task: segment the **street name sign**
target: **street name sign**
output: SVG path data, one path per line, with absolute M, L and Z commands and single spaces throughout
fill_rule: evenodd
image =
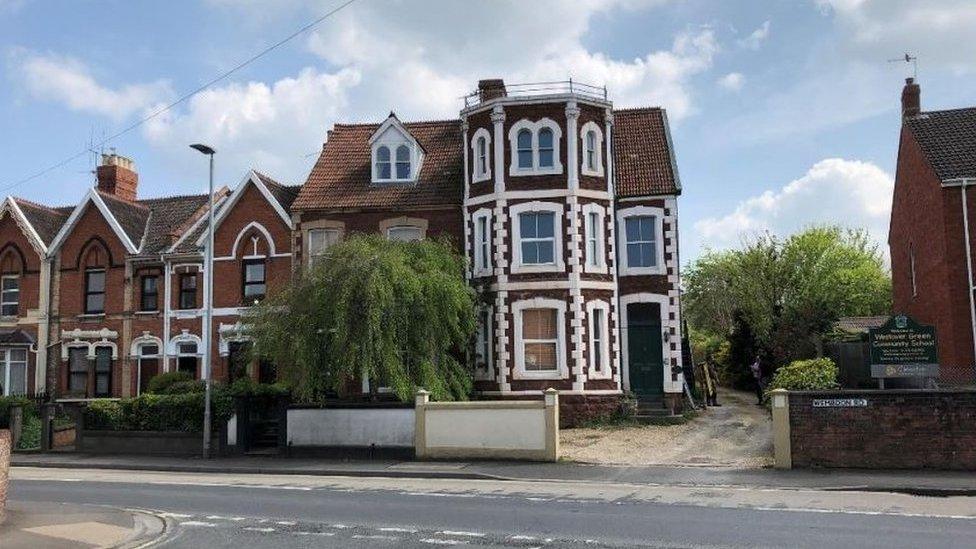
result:
M 867 399 L 861 398 L 827 398 L 825 399 L 813 399 L 812 404 L 814 408 L 846 408 L 867 407 L 868 403 Z

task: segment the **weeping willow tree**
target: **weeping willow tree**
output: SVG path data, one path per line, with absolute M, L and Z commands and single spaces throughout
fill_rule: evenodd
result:
M 400 399 L 408 400 L 419 386 L 429 390 L 436 399 L 453 400 L 466 398 L 471 387 L 471 373 L 462 358 L 475 330 L 474 294 L 464 279 L 464 260 L 447 241 L 396 242 L 374 235 L 353 236 L 331 247 L 316 264 L 255 309 L 247 319 L 257 354 L 277 364 L 279 378 L 293 388 L 293 393 L 302 401 L 319 401 L 333 391 L 340 394 L 366 376 L 373 391 L 380 385 L 390 387 Z

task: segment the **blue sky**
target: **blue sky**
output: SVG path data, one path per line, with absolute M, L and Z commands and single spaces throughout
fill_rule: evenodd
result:
M 691 260 L 707 247 L 726 248 L 763 229 L 786 234 L 811 223 L 836 222 L 867 228 L 880 243 L 885 240 L 899 125 L 899 96 L 909 65 L 885 62 L 909 50 L 918 55 L 923 110 L 976 105 L 976 42 L 968 36 L 976 24 L 976 5 L 971 1 L 833 0 L 758 1 L 652 0 L 429 1 L 359 0 L 334 18 L 169 112 L 107 145 L 137 160 L 141 196 L 198 192 L 204 188 L 205 163 L 187 144 L 203 140 L 218 149 L 218 181 L 234 186 L 251 166 L 287 182 L 302 182 L 334 121 L 378 121 L 392 108 L 405 120 L 456 117 L 461 97 L 483 77 L 503 77 L 510 82 L 572 78 L 608 87 L 618 106 L 659 105 L 668 108 L 684 190 L 679 205 L 683 260 Z M 85 155 L 39 178 L 7 190 L 10 185 L 97 142 L 205 82 L 337 5 L 338 0 L 176 0 L 167 2 L 0 0 L 0 159 L 0 190 L 53 205 L 75 202 L 92 183 L 92 155 Z

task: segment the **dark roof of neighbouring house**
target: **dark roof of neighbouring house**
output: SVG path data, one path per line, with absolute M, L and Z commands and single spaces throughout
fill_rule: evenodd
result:
M 120 199 L 110 194 L 100 191 L 96 191 L 133 245 L 139 249 L 151 212 L 150 208 L 138 202 L 132 202 Z
M 303 185 L 285 185 L 278 182 L 263 173 L 254 170 L 255 175 L 257 175 L 270 192 L 286 212 L 290 212 L 292 205 L 296 199 Z
M 74 207 L 61 207 L 53 208 L 45 206 L 21 198 L 13 197 L 24 216 L 43 242 L 45 246 L 50 245 L 56 235 L 70 215 Z
M 621 197 L 680 194 L 680 183 L 674 161 L 674 155 L 665 110 L 658 108 L 634 108 L 614 111 L 613 140 L 616 195 Z
M 889 320 L 889 316 L 854 316 L 850 317 L 840 317 L 834 324 L 834 328 L 840 330 L 848 332 L 862 332 L 866 333 L 869 329 L 879 327 Z
M 460 120 L 403 123 L 404 127 L 425 151 L 423 163 L 416 182 L 411 184 L 372 184 L 370 138 L 381 124 L 336 124 L 329 134 L 320 156 L 293 205 L 294 209 L 374 208 L 391 209 L 415 206 L 450 205 L 461 204 L 463 188 L 462 130 Z
M 904 123 L 911 131 L 940 180 L 968 177 L 976 177 L 976 107 L 959 109 L 923 112 L 917 116 L 906 118 Z
M 415 138 L 426 153 L 417 182 L 413 184 L 372 184 L 370 138 L 382 124 L 336 124 L 329 134 L 320 156 L 294 204 L 295 210 L 356 208 L 391 209 L 410 207 L 460 204 L 463 197 L 463 145 L 460 119 L 439 121 L 403 123 L 403 127 Z M 615 180 L 617 197 L 679 194 L 680 190 L 665 110 L 658 108 L 637 108 L 614 111 Z
M 180 229 L 187 230 L 187 224 L 191 223 L 204 211 L 207 204 L 208 194 L 169 197 L 140 200 L 140 204 L 144 205 L 152 211 L 147 224 L 145 240 L 140 251 L 141 254 L 152 254 L 164 251 L 173 244 L 181 234 Z M 227 192 L 225 187 L 215 192 L 219 196 L 221 192 Z

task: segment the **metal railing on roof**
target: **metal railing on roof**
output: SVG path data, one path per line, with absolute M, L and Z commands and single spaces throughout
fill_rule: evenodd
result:
M 609 100 L 606 86 L 598 86 L 574 81 L 570 79 L 563 81 L 552 81 L 525 83 L 505 84 L 503 88 L 505 97 L 527 97 L 541 95 L 573 94 L 587 98 L 605 101 Z M 483 98 L 486 92 L 499 91 L 479 89 L 463 96 L 465 108 L 475 106 L 488 100 Z M 492 99 L 498 95 L 491 95 Z

